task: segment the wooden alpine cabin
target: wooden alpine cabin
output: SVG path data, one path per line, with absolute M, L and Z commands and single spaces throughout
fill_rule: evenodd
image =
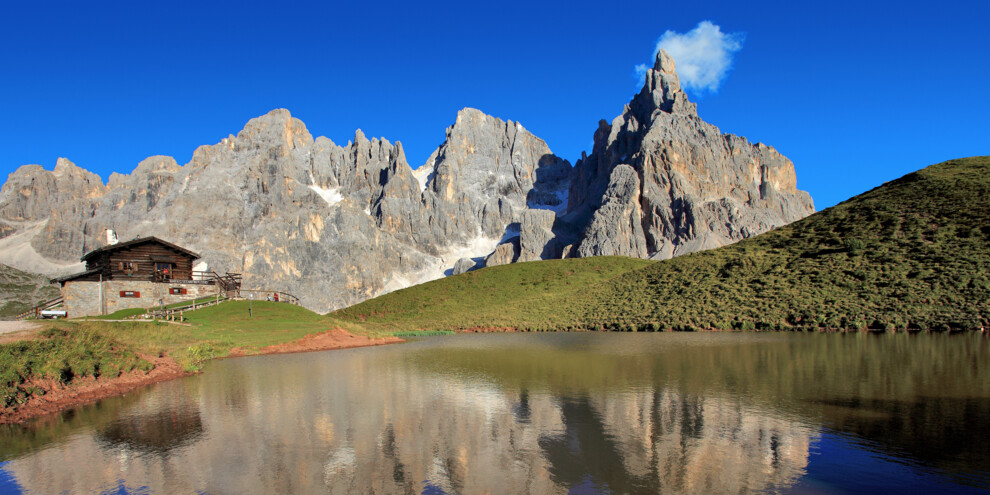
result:
M 194 263 L 200 257 L 197 253 L 155 237 L 145 237 L 108 245 L 85 254 L 81 260 L 86 262 L 86 271 L 52 280 L 60 284 L 65 309 L 69 317 L 74 317 L 109 314 L 124 309 L 157 307 L 206 296 L 216 295 L 241 288 L 239 274 L 229 274 L 221 277 L 212 272 L 194 272 Z
M 86 271 L 56 280 L 63 286 L 68 281 L 97 281 L 124 280 L 158 282 L 179 281 L 193 281 L 193 267 L 195 260 L 199 258 L 198 254 L 176 245 L 154 237 L 144 237 L 99 248 L 84 255 L 80 260 L 86 262 Z

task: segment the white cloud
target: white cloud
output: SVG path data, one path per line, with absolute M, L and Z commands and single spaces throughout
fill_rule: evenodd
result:
M 741 49 L 744 38 L 744 33 L 723 33 L 718 25 L 706 20 L 699 23 L 697 27 L 686 33 L 679 33 L 668 30 L 659 39 L 653 54 L 654 58 L 661 48 L 673 57 L 682 87 L 696 94 L 707 92 L 716 92 L 731 67 L 733 54 Z M 635 67 L 635 72 L 641 80 L 650 66 L 641 64 Z

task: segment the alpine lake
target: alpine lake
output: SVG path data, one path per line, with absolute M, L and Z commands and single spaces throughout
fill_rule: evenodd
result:
M 202 374 L 160 384 L 23 425 L 0 426 L 0 493 L 415 493 L 504 494 L 529 493 L 984 493 L 990 490 L 990 339 L 985 334 L 617 333 L 459 335 L 424 338 L 396 345 L 323 352 L 228 359 L 209 363 Z

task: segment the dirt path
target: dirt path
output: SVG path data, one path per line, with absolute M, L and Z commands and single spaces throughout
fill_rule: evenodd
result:
M 0 409 L 0 424 L 19 423 L 81 405 L 111 397 L 123 395 L 141 387 L 189 375 L 176 361 L 168 357 L 141 356 L 154 364 L 154 368 L 147 373 L 136 370 L 111 379 L 96 379 L 89 377 L 77 379 L 68 389 L 53 380 L 44 380 L 31 384 L 45 389 L 47 394 L 33 397 L 26 403 L 11 409 Z M 403 342 L 401 338 L 391 337 L 376 339 L 354 335 L 341 328 L 309 336 L 294 342 L 265 347 L 249 355 L 293 353 L 371 346 Z M 234 349 L 229 357 L 245 356 L 249 354 L 240 349 Z M 38 328 L 21 328 L 19 332 L 35 332 Z M 7 336 L 21 334 L 0 334 L 0 340 Z
M 28 338 L 39 330 L 45 326 L 41 323 L 29 321 L 0 321 L 0 343 L 4 343 L 11 342 Z
M 11 332 L 15 332 L 32 329 L 41 326 L 40 323 L 28 321 L 0 321 L 0 334 L 3 334 Z

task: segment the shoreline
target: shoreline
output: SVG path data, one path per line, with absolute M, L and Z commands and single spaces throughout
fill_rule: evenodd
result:
M 62 385 L 55 380 L 49 379 L 34 381 L 33 385 L 46 390 L 46 394 L 33 397 L 23 404 L 10 409 L 0 409 L 0 424 L 20 425 L 45 416 L 50 416 L 78 406 L 94 403 L 104 399 L 121 396 L 143 387 L 199 373 L 184 370 L 177 361 L 169 357 L 140 356 L 153 363 L 154 368 L 147 373 L 136 370 L 108 379 L 84 377 L 69 386 Z M 385 337 L 377 339 L 352 334 L 342 329 L 335 329 L 307 336 L 292 342 L 267 346 L 250 353 L 240 348 L 232 349 L 228 355 L 220 359 L 273 354 L 300 353 L 374 346 L 405 342 L 399 337 Z
M 404 342 L 402 338 L 390 336 L 374 339 L 369 337 L 356 335 L 342 329 L 339 328 L 307 336 L 292 342 L 271 345 L 263 347 L 254 352 L 245 352 L 240 348 L 234 348 L 227 357 L 236 357 L 298 353 L 384 345 L 388 344 Z
M 42 417 L 53 415 L 74 407 L 93 403 L 108 398 L 121 396 L 143 387 L 199 373 L 185 370 L 171 357 L 154 357 L 142 355 L 143 358 L 153 363 L 154 367 L 150 372 L 133 371 L 108 379 L 84 377 L 67 387 L 52 379 L 38 380 L 31 384 L 47 391 L 44 395 L 34 396 L 25 403 L 11 409 L 0 409 L 0 424 L 23 424 Z M 377 339 L 353 334 L 339 328 L 303 337 L 295 341 L 267 346 L 254 350 L 234 348 L 225 356 L 214 358 L 218 359 L 334 350 L 384 345 L 405 342 L 403 338 L 391 336 L 383 337 Z M 914 329 L 881 330 L 877 329 L 863 330 L 833 329 L 820 328 L 809 331 L 813 333 L 898 333 L 913 334 L 921 331 Z M 458 334 L 496 333 L 519 333 L 519 329 L 511 327 L 473 327 L 454 331 Z M 784 333 L 810 330 L 746 330 L 698 329 L 694 332 L 765 333 Z M 631 332 L 636 333 L 665 333 L 682 331 L 666 328 L 653 332 Z M 610 333 L 627 333 L 599 329 L 583 331 Z M 962 333 L 966 331 L 928 331 L 925 333 Z M 986 331 L 974 330 L 981 333 Z

